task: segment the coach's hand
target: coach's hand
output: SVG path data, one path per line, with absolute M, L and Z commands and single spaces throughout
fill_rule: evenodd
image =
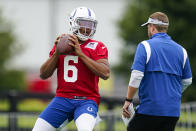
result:
M 130 111 L 129 113 L 128 108 L 131 103 L 127 101 L 126 100 L 122 109 L 123 113 L 122 111 L 122 115 L 126 118 L 130 118 L 131 116 Z

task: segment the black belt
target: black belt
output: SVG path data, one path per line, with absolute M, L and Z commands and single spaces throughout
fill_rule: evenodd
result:
M 84 96 L 74 96 L 74 99 L 86 99 L 86 97 Z

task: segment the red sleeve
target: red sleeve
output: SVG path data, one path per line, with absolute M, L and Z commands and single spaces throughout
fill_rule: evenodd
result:
M 55 51 L 55 44 L 49 54 L 49 57 L 51 57 Z
M 55 43 L 49 54 L 49 58 L 50 57 L 54 54 L 55 50 Z M 59 60 L 58 58 L 57 67 L 59 64 Z
M 93 58 L 94 60 L 103 59 L 108 59 L 108 52 L 107 48 L 103 43 L 99 43 L 94 53 L 93 54 Z

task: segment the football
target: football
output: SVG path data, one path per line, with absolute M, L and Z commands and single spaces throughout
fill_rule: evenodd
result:
M 59 50 L 60 54 L 68 54 L 74 51 L 74 48 L 68 44 L 70 43 L 74 43 L 72 41 L 68 39 L 70 36 L 71 35 L 67 34 L 66 35 L 62 37 L 57 45 L 57 49 Z

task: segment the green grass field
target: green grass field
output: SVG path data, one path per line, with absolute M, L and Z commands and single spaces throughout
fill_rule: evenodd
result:
M 24 100 L 19 102 L 18 105 L 18 110 L 21 111 L 35 111 L 40 112 L 48 105 L 49 101 L 42 101 L 35 99 L 27 99 L 29 100 Z M 19 115 L 17 121 L 18 127 L 23 128 L 32 128 L 37 118 L 37 116 L 35 115 Z M 190 120 L 192 120 L 192 122 L 196 123 L 196 113 L 189 113 L 181 112 L 181 116 L 179 120 L 181 122 L 187 122 Z M 127 129 L 122 121 L 115 121 L 114 126 L 115 131 L 124 131 Z M 8 125 L 8 115 L 2 114 L 0 114 L 0 127 L 7 127 Z M 105 120 L 102 120 L 97 126 L 96 124 L 94 131 L 103 131 L 107 128 L 107 124 Z M 9 106 L 8 101 L 4 100 L 2 101 L 0 101 L 0 110 L 5 110 L 3 111 L 9 110 Z M 99 108 L 100 115 L 101 114 L 107 114 L 108 109 L 107 111 L 106 105 L 101 104 Z M 117 117 L 121 117 L 121 108 L 122 107 L 118 106 L 113 110 L 115 112 L 115 116 Z M 72 122 L 68 124 L 65 128 L 68 129 L 76 130 L 76 127 L 73 121 Z M 180 128 L 177 127 L 175 131 L 188 131 L 188 129 Z M 196 129 L 191 129 L 191 131 L 196 131 Z

